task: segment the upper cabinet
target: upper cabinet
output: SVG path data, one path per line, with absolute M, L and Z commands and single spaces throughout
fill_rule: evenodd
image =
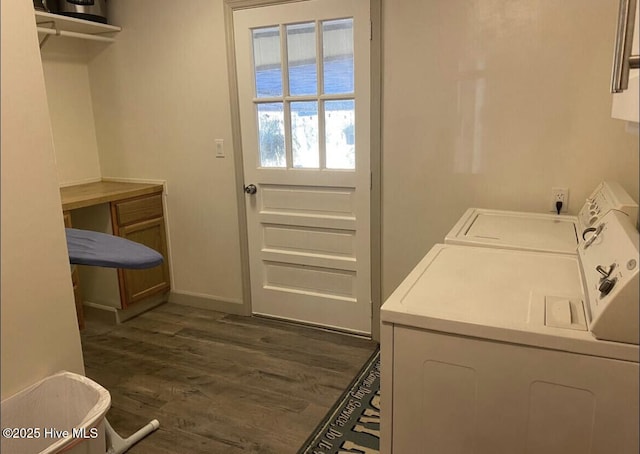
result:
M 621 0 L 614 60 L 614 66 L 612 74 L 612 91 L 613 95 L 612 110 L 612 117 L 615 118 L 638 123 L 640 107 L 639 102 L 640 72 L 638 68 L 639 44 L 639 9 L 637 5 L 637 0 Z M 628 75 L 628 87 L 624 88 L 627 75 Z

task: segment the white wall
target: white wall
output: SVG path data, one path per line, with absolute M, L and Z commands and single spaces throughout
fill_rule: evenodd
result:
M 496 0 L 490 1 L 415 0 L 383 3 L 383 159 L 382 163 L 383 251 L 383 297 L 387 297 L 432 245 L 442 241 L 447 231 L 469 206 L 546 212 L 552 186 L 570 188 L 569 213 L 576 213 L 586 197 L 602 179 L 617 180 L 638 201 L 638 134 L 625 132 L 625 123 L 610 118 L 612 97 L 608 90 L 618 3 L 598 0 Z
M 473 2 L 458 0 L 383 2 L 382 274 L 383 297 L 387 297 L 430 247 L 441 240 L 466 207 L 474 206 L 546 212 L 552 186 L 570 188 L 569 213 L 576 213 L 584 199 L 603 178 L 617 180 L 638 200 L 638 135 L 626 131 L 624 122 L 610 118 L 611 96 L 608 89 L 618 3 L 598 0 L 501 0 Z M 94 177 L 97 153 L 102 177 L 167 179 L 170 236 L 175 290 L 181 296 L 240 303 L 242 297 L 239 240 L 237 228 L 236 185 L 234 174 L 222 0 L 190 0 L 177 7 L 171 2 L 110 0 L 110 22 L 124 27 L 117 39 L 87 64 L 91 104 L 78 100 L 63 113 L 52 112 L 53 124 L 73 125 L 73 117 L 94 109 L 97 151 L 82 164 L 84 174 L 62 163 L 72 164 L 73 152 L 59 159 L 61 181 Z M 84 88 L 83 72 L 68 62 L 49 65 L 45 57 L 47 87 L 74 73 Z M 214 158 L 215 138 L 224 138 L 227 159 Z M 57 95 L 49 94 L 53 111 Z M 90 133 L 83 140 L 91 148 Z
M 73 46 L 73 40 L 62 38 L 51 38 L 42 49 L 42 60 L 58 171 L 58 181 L 63 185 L 96 181 L 101 178 L 101 174 L 94 123 L 87 63 L 76 57 L 82 54 L 82 50 Z
M 155 179 L 166 180 L 169 192 L 167 197 L 173 274 L 172 298 L 181 297 L 180 301 L 192 297 L 206 304 L 208 300 L 227 302 L 230 310 L 241 303 L 242 295 L 235 180 L 232 143 L 222 0 L 191 0 L 180 4 L 147 0 L 127 1 L 109 0 L 110 22 L 123 28 L 114 42 L 88 64 L 101 170 L 104 177 Z M 224 139 L 227 158 L 215 158 L 215 139 Z
M 63 224 L 50 122 L 31 2 L 20 0 L 2 0 L 1 5 L 1 128 L 1 283 L 0 328 L 1 343 L 1 399 L 6 398 L 42 378 L 63 369 L 78 373 L 84 373 Z

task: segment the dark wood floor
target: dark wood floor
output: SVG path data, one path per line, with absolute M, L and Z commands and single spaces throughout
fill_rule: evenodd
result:
M 82 338 L 86 375 L 110 390 L 113 404 L 106 417 L 121 436 L 126 437 L 155 417 L 162 427 L 129 450 L 130 454 L 267 453 L 282 454 L 295 453 L 345 389 L 375 349 L 377 343 L 359 338 L 265 319 L 230 315 L 172 304 L 166 304 L 118 326 L 109 326 L 88 320 Z

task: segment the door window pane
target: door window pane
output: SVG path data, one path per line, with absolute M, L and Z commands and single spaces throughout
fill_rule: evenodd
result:
M 341 100 L 339 101 L 326 101 L 324 105 L 325 107 L 325 129 L 326 151 L 326 168 L 331 169 L 346 169 L 351 170 L 355 169 L 355 100 Z
M 284 130 L 284 124 L 283 103 L 264 103 L 257 105 L 260 164 L 263 167 L 286 167 L 285 137 Z
M 291 109 L 292 147 L 293 163 L 293 168 L 319 168 L 318 124 L 318 103 L 314 101 L 312 102 L 291 102 Z
M 252 29 L 258 124 L 260 166 L 268 168 L 331 169 L 355 170 L 355 122 L 353 18 L 317 22 L 313 21 Z M 318 86 L 320 80 L 320 92 L 338 99 L 321 101 Z M 281 56 L 281 45 L 286 44 L 285 56 Z M 322 55 L 317 55 L 320 42 Z M 321 111 L 323 121 L 318 120 Z
M 281 96 L 283 91 L 282 86 L 281 56 L 280 47 L 280 34 L 279 27 L 266 27 L 252 30 L 253 38 L 253 47 L 255 74 L 256 98 L 267 97 Z
M 323 58 L 324 94 L 340 94 L 353 93 L 354 87 L 353 19 L 342 19 L 322 22 L 323 40 Z
M 292 96 L 306 95 L 315 95 L 317 92 L 317 73 L 315 23 L 310 23 L 289 25 L 286 27 L 287 39 L 288 66 L 289 78 L 289 91 Z

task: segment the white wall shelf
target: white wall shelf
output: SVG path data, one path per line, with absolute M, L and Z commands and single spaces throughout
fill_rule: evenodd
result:
M 122 31 L 121 27 L 90 21 L 75 18 L 57 14 L 35 11 L 35 17 L 38 34 L 46 37 L 40 40 L 41 47 L 49 36 L 63 36 L 73 38 L 111 43 L 115 41 L 113 34 Z

